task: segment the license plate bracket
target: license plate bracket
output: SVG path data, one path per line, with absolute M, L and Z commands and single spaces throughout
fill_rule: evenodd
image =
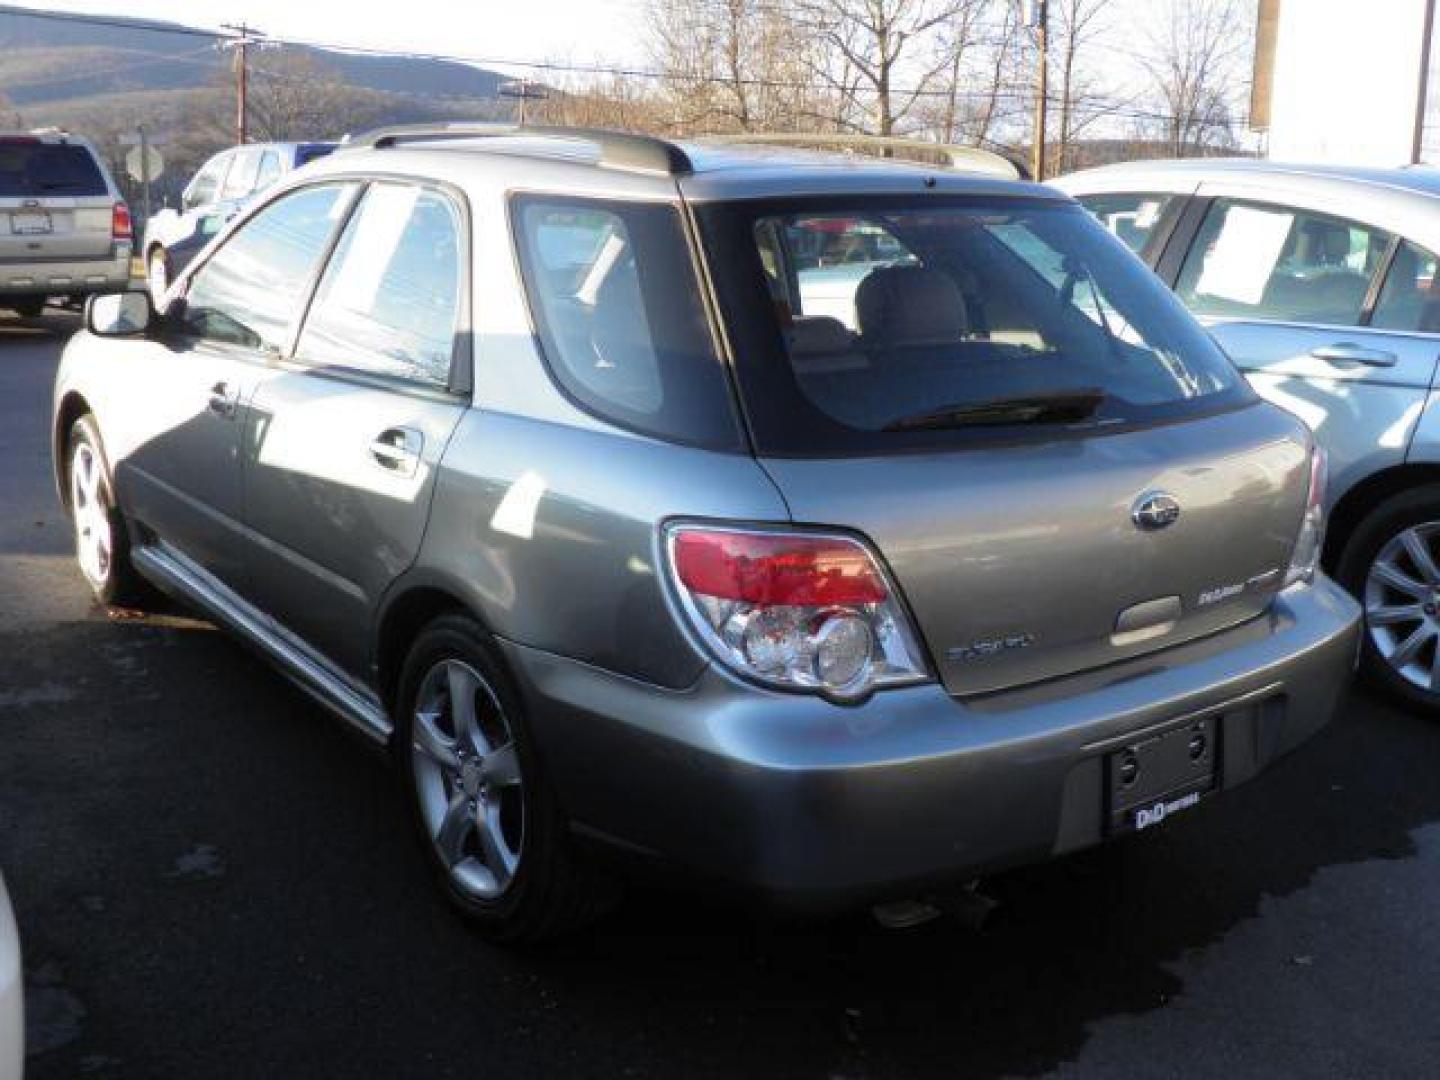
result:
M 1139 740 L 1106 756 L 1108 830 L 1113 834 L 1144 830 L 1192 806 L 1217 788 L 1221 728 L 1218 715 L 1189 721 Z
M 45 211 L 17 211 L 10 214 L 11 231 L 13 235 L 41 235 L 50 234 L 53 230 L 53 224 L 50 214 Z

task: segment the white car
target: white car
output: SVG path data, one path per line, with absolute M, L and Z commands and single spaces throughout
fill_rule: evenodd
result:
M 0 881 L 0 1080 L 22 1080 L 24 1034 L 23 1023 L 23 987 L 20 949 L 17 928 L 2 878 Z

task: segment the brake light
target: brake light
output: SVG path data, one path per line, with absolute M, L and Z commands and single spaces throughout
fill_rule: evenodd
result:
M 112 241 L 132 241 L 133 233 L 133 225 L 131 215 L 127 205 L 122 202 L 116 202 L 113 207 L 112 216 Z
M 668 531 L 667 555 L 681 604 L 697 633 L 721 662 L 745 676 L 776 687 L 816 691 L 837 699 L 854 700 L 881 686 L 924 680 L 926 671 L 910 624 L 874 554 L 855 538 L 783 531 L 678 525 Z
M 1309 485 L 1305 510 L 1284 581 L 1284 586 L 1300 583 L 1307 583 L 1313 580 L 1323 548 L 1324 534 L 1324 509 L 1328 480 L 1328 461 L 1324 449 L 1313 445 L 1309 465 Z

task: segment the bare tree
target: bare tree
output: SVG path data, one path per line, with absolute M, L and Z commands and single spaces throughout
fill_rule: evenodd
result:
M 248 101 L 250 134 L 257 141 L 291 141 L 321 138 L 341 134 L 355 126 L 355 90 L 330 68 L 304 53 L 262 50 L 255 54 L 250 70 Z
M 849 126 L 863 126 L 884 136 L 893 135 L 922 97 L 933 92 L 953 62 L 953 54 L 937 40 L 942 27 L 949 25 L 968 5 L 965 0 L 801 0 L 797 8 L 828 54 L 813 69 L 839 98 L 841 123 L 857 111 L 864 120 L 850 120 Z
M 1159 123 L 1172 154 L 1177 157 L 1196 154 L 1211 146 L 1233 141 L 1231 95 L 1238 84 L 1244 84 L 1239 71 L 1248 52 L 1249 23 L 1235 0 L 1171 0 L 1158 27 L 1150 35 L 1150 56 L 1143 61 L 1164 113 Z
M 766 130 L 810 130 L 823 123 L 824 101 L 812 78 L 815 45 L 791 15 L 774 0 L 651 0 L 648 15 L 651 59 L 663 77 L 658 93 L 664 99 L 673 125 L 683 130 L 738 132 Z
M 1051 31 L 1054 52 L 1059 65 L 1058 106 L 1059 120 L 1055 162 L 1055 172 L 1066 172 L 1070 162 L 1072 143 L 1081 131 L 1106 111 L 1101 103 L 1106 97 L 1095 85 L 1095 80 L 1084 63 L 1087 48 L 1103 28 L 1102 19 L 1114 0 L 1052 0 L 1053 21 Z

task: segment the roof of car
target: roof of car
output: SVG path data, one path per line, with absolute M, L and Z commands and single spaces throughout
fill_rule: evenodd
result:
M 1148 175 L 1167 174 L 1192 178 L 1197 182 L 1220 177 L 1270 176 L 1324 180 L 1338 180 L 1408 191 L 1429 196 L 1440 196 L 1440 170 L 1430 166 L 1375 167 L 1352 165 L 1292 163 L 1252 158 L 1194 158 L 1181 160 L 1139 161 L 1103 166 L 1073 174 L 1076 179 L 1087 177 L 1112 177 L 1142 173 Z
M 769 143 L 761 145 L 731 141 L 669 141 L 639 136 L 613 147 L 605 141 L 609 135 L 620 141 L 633 138 L 619 133 L 535 129 L 510 133 L 437 132 L 430 138 L 423 132 L 407 132 L 402 142 L 379 132 L 353 141 L 355 149 L 397 149 L 522 157 L 533 161 L 592 168 L 611 166 L 673 178 L 690 198 L 739 198 L 822 192 L 851 193 L 937 190 L 981 194 L 1027 195 L 1063 199 L 1055 190 L 997 175 L 998 170 L 979 160 L 973 168 L 960 167 L 830 149 L 817 149 Z

